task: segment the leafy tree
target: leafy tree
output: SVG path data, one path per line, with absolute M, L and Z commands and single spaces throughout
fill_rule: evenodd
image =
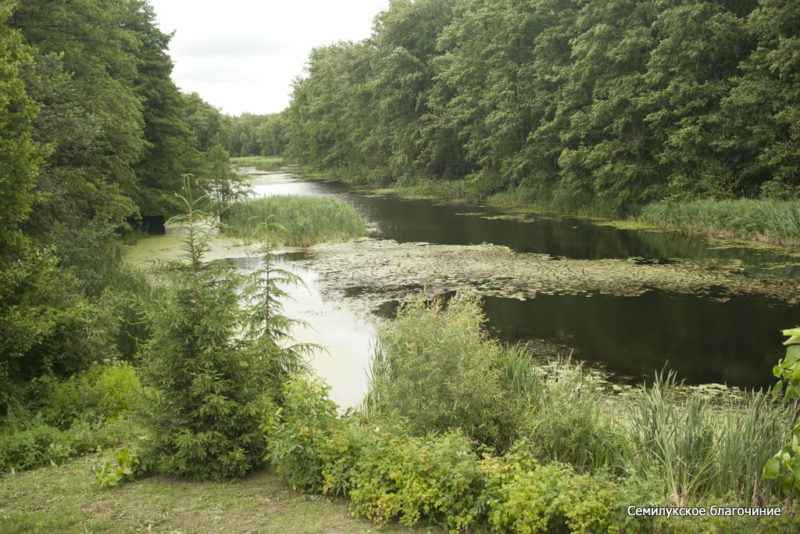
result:
M 411 179 L 466 179 L 471 195 L 482 198 L 497 192 L 525 188 L 525 196 L 566 209 L 592 209 L 618 213 L 633 213 L 643 204 L 664 199 L 766 195 L 793 198 L 800 193 L 798 143 L 797 23 L 796 4 L 786 0 L 663 0 L 631 1 L 535 0 L 530 2 L 470 0 L 430 0 L 413 2 L 397 0 L 376 17 L 373 35 L 360 43 L 342 43 L 313 50 L 306 76 L 297 80 L 287 119 L 288 155 L 303 164 L 335 169 L 349 177 L 377 182 L 395 182 Z
M 647 62 L 653 45 L 651 27 L 656 17 L 653 2 L 612 1 L 586 3 L 576 16 L 580 34 L 571 41 L 572 51 L 568 78 L 560 95 L 557 113 L 569 120 L 566 131 L 562 133 L 563 151 L 559 156 L 561 175 L 556 194 L 560 201 L 571 207 L 596 202 L 616 212 L 624 212 L 637 203 L 658 198 L 664 172 L 650 156 L 654 141 L 645 120 L 647 109 L 642 97 Z
M 63 267 L 76 273 L 81 280 L 93 280 L 119 253 L 114 232 L 136 208 L 128 195 L 138 182 L 133 167 L 144 145 L 140 104 L 132 86 L 136 75 L 135 38 L 123 25 L 124 3 L 113 0 L 77 0 L 73 2 L 32 0 L 19 4 L 9 22 L 18 29 L 35 54 L 35 66 L 26 73 L 26 90 L 41 106 L 42 111 L 34 122 L 33 139 L 49 148 L 37 185 L 44 198 L 33 211 L 25 229 L 28 233 L 42 242 L 53 244 Z
M 725 141 L 721 103 L 730 90 L 731 80 L 741 60 L 747 57 L 753 44 L 743 21 L 719 3 L 698 1 L 685 4 L 678 2 L 661 12 L 654 26 L 654 35 L 658 41 L 651 54 L 647 67 L 648 91 L 644 98 L 653 109 L 646 118 L 653 129 L 660 145 L 654 157 L 669 170 L 668 180 L 673 198 L 688 198 L 696 196 L 729 197 L 742 186 L 737 181 L 739 155 L 735 146 Z
M 260 155 L 267 156 L 276 156 L 283 155 L 286 149 L 287 142 L 285 128 L 286 130 L 286 118 L 287 114 L 285 110 L 283 112 L 267 115 L 264 121 L 256 130 L 256 135 L 260 149 Z
M 113 319 L 102 320 L 95 305 L 89 303 L 81 294 L 74 278 L 62 271 L 50 248 L 40 246 L 22 231 L 28 217 L 42 196 L 35 190 L 38 168 L 42 163 L 42 150 L 33 137 L 37 106 L 25 90 L 25 77 L 33 66 L 33 58 L 28 47 L 23 46 L 20 33 L 6 26 L 11 6 L 4 4 L 0 10 L 0 121 L 0 251 L 0 405 L 4 408 L 24 381 L 45 373 L 68 374 L 87 367 L 91 361 L 114 356 L 113 348 L 108 347 L 113 328 Z
M 307 78 L 295 80 L 292 104 L 289 109 L 290 124 L 288 153 L 293 158 L 303 163 L 346 170 L 363 166 L 365 159 L 376 152 L 373 145 L 359 134 L 371 126 L 362 119 L 369 116 L 369 95 L 365 85 L 369 73 L 371 48 L 365 44 L 340 43 L 326 47 L 315 48 L 312 52 Z M 350 130 L 345 125 L 354 126 Z
M 194 135 L 197 149 L 204 153 L 219 141 L 229 152 L 239 155 L 233 148 L 232 133 L 234 126 L 234 119 L 219 112 L 220 111 L 201 99 L 197 93 L 182 94 L 189 126 Z
M 233 126 L 231 134 L 231 153 L 237 156 L 260 155 L 261 151 L 257 130 L 264 124 L 267 116 L 245 113 L 240 116 L 233 119 Z
M 371 104 L 375 115 L 371 131 L 363 131 L 363 124 L 351 123 L 353 129 L 360 129 L 373 142 L 372 146 L 381 148 L 380 160 L 369 164 L 385 165 L 390 176 L 395 180 L 411 176 L 416 169 L 421 147 L 419 121 L 428 111 L 429 93 L 434 83 L 434 70 L 433 59 L 438 55 L 437 38 L 452 19 L 454 0 L 426 0 L 413 2 L 406 0 L 395 0 L 390 3 L 389 9 L 376 17 L 373 37 L 376 53 L 371 61 L 372 69 L 367 73 Z M 369 119 L 355 115 L 354 120 L 360 121 Z M 354 106 L 361 106 L 360 101 L 355 101 Z
M 733 87 L 722 103 L 729 126 L 731 144 L 747 158 L 742 162 L 737 185 L 745 194 L 754 195 L 760 191 L 764 196 L 784 198 L 797 198 L 800 185 L 800 101 L 800 62 L 796 52 L 800 44 L 800 16 L 795 2 L 780 0 L 762 0 L 747 19 L 747 27 L 758 43 L 748 58 L 740 64 L 740 74 L 733 78 Z
M 171 36 L 161 32 L 155 24 L 153 10 L 145 0 L 130 0 L 122 24 L 135 38 L 135 55 L 137 59 L 137 68 L 133 86 L 142 110 L 144 146 L 141 156 L 134 166 L 137 177 L 137 188 L 129 192 L 142 214 L 158 214 L 169 215 L 177 212 L 180 208 L 175 199 L 174 193 L 180 191 L 182 186 L 182 173 L 197 172 L 201 159 L 195 146 L 196 142 L 188 123 L 184 100 L 170 76 L 173 65 L 167 51 Z
M 26 92 L 22 70 L 33 62 L 29 52 L 23 47 L 19 32 L 13 31 L 6 25 L 12 6 L 5 3 L 0 9 L 0 63 L 3 75 L 0 79 L 0 126 L 2 134 L 0 138 L 0 157 L 2 157 L 2 173 L 0 179 L 3 193 L 0 197 L 0 245 L 4 253 L 3 258 L 11 248 L 18 247 L 23 240 L 20 226 L 27 218 L 38 197 L 34 190 L 38 159 L 41 155 L 31 136 L 31 123 L 37 112 L 37 107 Z
M 18 374 L 19 361 L 30 346 L 47 333 L 50 316 L 49 310 L 34 299 L 29 298 L 30 289 L 40 289 L 48 279 L 47 271 L 54 267 L 52 259 L 38 260 L 28 238 L 22 233 L 20 226 L 27 218 L 36 200 L 34 189 L 37 161 L 40 155 L 32 139 L 30 123 L 36 112 L 36 106 L 26 93 L 21 71 L 25 65 L 32 63 L 32 58 L 22 45 L 19 33 L 9 29 L 6 24 L 12 6 L 7 4 L 0 7 L 0 132 L 0 242 L 0 392 L 0 401 L 4 405 L 9 401 L 10 380 Z

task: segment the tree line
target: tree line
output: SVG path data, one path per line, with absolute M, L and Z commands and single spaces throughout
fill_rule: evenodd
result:
M 372 36 L 360 42 L 343 42 L 313 49 L 305 76 L 296 80 L 285 123 L 288 155 L 301 164 L 335 170 L 350 179 L 384 184 L 409 183 L 422 179 L 437 181 L 463 180 L 478 199 L 509 190 L 565 210 L 592 206 L 624 215 L 652 201 L 743 197 L 798 198 L 800 178 L 800 7 L 796 0 L 529 0 L 392 0 L 389 9 L 376 17 Z
M 114 318 L 120 305 L 115 289 L 125 268 L 120 264 L 121 238 L 140 215 L 175 215 L 181 208 L 174 193 L 183 188 L 183 175 L 191 174 L 198 190 L 217 191 L 231 178 L 224 116 L 196 94 L 182 94 L 171 79 L 172 62 L 166 51 L 171 37 L 156 26 L 153 10 L 146 0 L 27 0 L 0 4 L 0 189 L 0 407 L 13 397 L 16 386 L 43 374 L 67 375 L 97 361 L 118 356 Z

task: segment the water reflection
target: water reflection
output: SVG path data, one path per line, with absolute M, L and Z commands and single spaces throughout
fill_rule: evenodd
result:
M 542 295 L 526 301 L 494 297 L 484 297 L 483 308 L 488 320 L 487 326 L 492 336 L 508 343 L 534 341 L 533 346 L 542 346 L 542 340 L 549 351 L 564 357 L 572 351 L 573 357 L 597 365 L 624 380 L 640 381 L 652 379 L 655 371 L 667 368 L 689 384 L 720 383 L 749 388 L 771 387 L 774 382 L 771 372 L 772 367 L 785 352 L 777 325 L 794 325 L 798 315 L 796 307 L 761 298 L 743 297 L 724 302 L 654 291 L 639 297 Z M 374 311 L 387 320 L 395 316 L 399 305 L 398 301 L 387 301 Z M 454 293 L 439 296 L 447 300 Z
M 274 266 L 297 274 L 305 282 L 305 286 L 289 286 L 282 288 L 290 295 L 283 302 L 283 311 L 286 316 L 306 324 L 293 326 L 290 334 L 294 343 L 307 343 L 316 344 L 324 348 L 314 350 L 308 360 L 309 366 L 331 386 L 330 397 L 342 408 L 355 407 L 363 398 L 366 393 L 368 384 L 366 370 L 373 343 L 377 333 L 376 322 L 357 316 L 342 304 L 325 299 L 319 289 L 317 272 L 302 267 L 293 261 L 304 258 L 303 253 L 276 256 Z M 259 258 L 236 258 L 232 260 L 239 269 L 252 271 L 262 266 L 263 260 Z
M 770 369 L 784 353 L 779 327 L 794 325 L 798 316 L 796 307 L 756 297 L 738 297 L 725 303 L 689 296 L 654 291 L 640 297 L 586 296 L 557 296 L 539 295 L 534 299 L 522 302 L 512 299 L 486 298 L 485 307 L 493 333 L 502 339 L 512 341 L 539 338 L 549 339 L 575 348 L 575 357 L 592 362 L 601 362 L 612 371 L 628 375 L 652 377 L 654 371 L 666 367 L 677 372 L 679 377 L 693 384 L 716 382 L 743 387 L 770 386 L 774 381 Z

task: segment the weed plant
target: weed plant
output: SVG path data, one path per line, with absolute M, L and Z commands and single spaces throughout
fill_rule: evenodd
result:
M 544 375 L 539 379 L 542 385 L 526 416 L 521 434 L 527 438 L 530 450 L 537 459 L 545 462 L 554 461 L 566 463 L 589 471 L 608 470 L 618 473 L 622 472 L 623 458 L 621 454 L 627 439 L 624 430 L 614 412 L 614 405 L 610 402 L 598 376 L 567 360 L 563 362 L 555 362 L 538 370 Z
M 800 242 L 800 205 L 797 201 L 761 199 L 711 200 L 706 199 L 686 202 L 670 203 L 665 202 L 649 204 L 642 209 L 640 218 L 647 222 L 675 228 L 690 233 L 694 232 L 726 235 L 730 237 L 759 238 L 783 244 L 791 244 Z
M 341 242 L 366 235 L 366 224 L 354 208 L 348 204 L 330 198 L 285 196 L 273 196 L 234 204 L 225 214 L 223 232 L 229 235 L 250 241 L 262 241 L 264 220 L 274 220 L 280 224 L 281 232 L 272 231 L 273 239 L 279 240 L 285 245 L 306 247 L 320 242 Z
M 253 167 L 260 171 L 278 171 L 283 165 L 283 158 L 279 157 L 253 156 L 246 157 L 230 158 L 234 167 Z
M 37 378 L 28 385 L 24 394 L 24 401 L 11 404 L 0 429 L 0 472 L 18 471 L 62 462 L 68 458 L 112 445 L 130 434 L 130 418 L 138 402 L 140 386 L 133 367 L 126 363 L 113 363 L 93 366 L 89 371 L 75 375 L 64 381 L 51 376 Z
M 780 445 L 783 431 L 791 420 L 792 410 L 775 403 L 762 393 L 752 393 L 743 401 L 730 401 L 724 406 L 717 406 L 706 396 L 699 393 L 680 395 L 676 389 L 675 376 L 670 372 L 666 377 L 659 375 L 651 388 L 642 390 L 627 404 L 629 424 L 628 432 L 630 448 L 626 453 L 627 466 L 639 478 L 660 484 L 661 493 L 675 503 L 680 504 L 707 497 L 723 497 L 732 493 L 743 503 L 762 504 L 777 496 L 777 485 L 770 481 L 761 481 L 761 473 L 767 460 Z
M 130 438 L 130 423 L 126 420 L 107 425 L 94 426 L 84 422 L 77 423 L 64 431 L 45 423 L 33 423 L 23 430 L 0 432 L 0 473 L 15 472 L 50 465 L 60 464 L 72 457 L 83 455 L 111 446 L 123 439 Z

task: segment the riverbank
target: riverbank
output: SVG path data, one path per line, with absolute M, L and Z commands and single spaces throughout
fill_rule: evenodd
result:
M 724 383 L 745 388 L 771 387 L 773 379 L 769 370 L 781 356 L 778 328 L 796 324 L 795 298 L 800 292 L 797 261 L 766 250 L 723 246 L 667 233 L 616 226 L 608 222 L 548 214 L 516 212 L 458 203 L 406 199 L 371 188 L 350 188 L 336 181 L 306 180 L 290 170 L 250 178 L 256 195 L 291 195 L 332 197 L 351 204 L 369 221 L 369 238 L 348 243 L 310 247 L 304 254 L 287 256 L 285 267 L 313 280 L 316 304 L 299 307 L 297 316 L 318 324 L 321 333 L 332 321 L 321 321 L 319 302 L 350 312 L 363 323 L 375 324 L 393 318 L 398 305 L 409 295 L 425 290 L 431 296 L 447 297 L 464 285 L 483 297 L 492 333 L 505 343 L 525 343 L 544 361 L 570 354 L 612 375 L 616 383 L 635 383 L 651 380 L 655 369 L 670 368 L 690 384 Z M 343 327 L 334 329 L 337 337 L 349 337 L 344 335 Z M 348 405 L 334 387 L 337 402 Z
M 284 163 L 283 158 L 279 157 L 255 156 L 248 156 L 244 157 L 235 157 L 230 159 L 234 167 L 241 168 L 253 168 L 259 171 L 276 171 L 280 169 Z
M 650 204 L 644 207 L 638 219 L 646 223 L 656 224 L 663 228 L 688 234 L 719 238 L 740 239 L 783 247 L 797 251 L 800 246 L 800 204 L 796 201 L 753 199 L 715 200 L 706 199 L 671 204 L 663 203 Z
M 392 194 L 404 199 L 425 199 L 437 202 L 464 202 L 496 208 L 506 212 L 509 218 L 524 219 L 536 216 L 573 216 L 591 220 L 600 225 L 626 229 L 661 232 L 673 232 L 712 241 L 720 246 L 768 249 L 787 255 L 800 256 L 800 203 L 793 201 L 751 199 L 719 200 L 708 199 L 670 203 L 662 202 L 646 205 L 637 213 L 624 218 L 616 217 L 597 207 L 567 208 L 550 201 L 539 201 L 533 191 L 522 188 L 497 193 L 487 197 L 482 196 L 472 189 L 468 180 L 443 181 L 420 180 L 383 186 L 355 182 L 333 171 L 319 171 L 297 166 L 294 171 L 312 180 L 347 183 L 362 193 L 377 194 Z

